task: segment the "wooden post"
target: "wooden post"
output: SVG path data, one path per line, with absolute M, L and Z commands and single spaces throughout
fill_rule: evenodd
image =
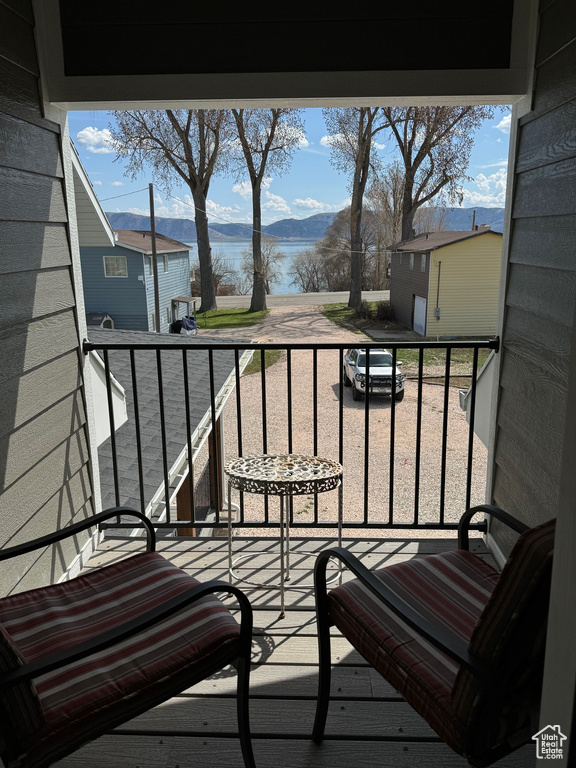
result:
M 178 520 L 186 521 L 190 519 L 191 511 L 191 505 L 190 472 L 187 476 L 176 495 L 177 519 Z M 195 527 L 178 527 L 177 532 L 178 536 L 191 536 L 195 537 L 197 535 Z

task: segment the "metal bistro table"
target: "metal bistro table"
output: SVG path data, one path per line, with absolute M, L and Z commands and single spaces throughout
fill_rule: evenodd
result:
M 230 579 L 234 578 L 256 587 L 281 590 L 281 619 L 284 615 L 286 582 L 290 579 L 290 511 L 285 510 L 284 498 L 296 495 L 307 495 L 330 491 L 338 488 L 338 544 L 341 545 L 342 533 L 342 466 L 336 462 L 322 457 L 293 454 L 271 455 L 263 455 L 237 458 L 226 464 L 224 470 L 228 477 L 228 546 Z M 268 585 L 247 580 L 234 574 L 234 565 L 240 560 L 251 555 L 244 554 L 233 560 L 232 547 L 232 522 L 231 493 L 232 487 L 238 491 L 268 495 L 276 495 L 280 497 L 280 584 Z

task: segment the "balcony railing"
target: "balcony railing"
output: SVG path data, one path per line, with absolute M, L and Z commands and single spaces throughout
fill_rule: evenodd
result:
M 99 448 L 102 505 L 130 505 L 142 509 L 159 528 L 212 531 L 227 526 L 226 484 L 222 473 L 224 462 L 237 456 L 272 453 L 293 453 L 325 456 L 343 464 L 343 527 L 349 529 L 452 529 L 464 508 L 483 501 L 487 455 L 474 430 L 477 379 L 480 351 L 498 349 L 498 340 L 386 343 L 393 358 L 393 369 L 409 353 L 414 361 L 401 369 L 407 373 L 404 401 L 367 392 L 364 400 L 354 402 L 343 378 L 344 355 L 350 344 L 291 344 L 207 343 L 200 338 L 185 342 L 172 335 L 154 343 L 84 343 L 84 352 L 96 352 L 104 361 L 106 412 L 95 417 L 108 419 L 110 436 Z M 291 527 L 325 532 L 338 525 L 336 493 L 294 499 L 289 508 Z M 276 499 L 244 493 L 235 498 L 235 526 L 253 535 L 279 526 Z M 450 385 L 455 375 L 454 359 L 463 349 L 471 350 L 469 365 L 462 374 L 470 385 L 468 423 L 458 404 L 458 389 Z M 115 400 L 118 382 L 125 390 L 127 419 L 119 425 Z M 245 376 L 245 368 L 251 357 L 261 363 L 259 372 Z M 442 364 L 431 370 L 426 357 L 442 353 Z M 267 369 L 266 362 L 279 350 L 280 360 Z M 382 348 L 382 344 L 357 344 L 362 349 Z M 114 527 L 133 526 L 118 520 Z

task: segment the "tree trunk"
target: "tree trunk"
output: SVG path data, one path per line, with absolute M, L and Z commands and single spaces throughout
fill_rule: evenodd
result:
M 413 180 L 406 174 L 402 204 L 402 231 L 401 238 L 403 241 L 411 239 L 413 236 L 413 224 L 415 212 L 413 205 L 412 194 L 413 196 Z
M 363 262 L 361 226 L 362 206 L 362 202 L 357 200 L 355 202 L 353 197 L 351 212 L 351 259 L 350 282 L 350 293 L 348 307 L 352 308 L 356 308 L 360 306 L 362 299 L 362 270 Z
M 261 186 L 258 181 L 252 188 L 253 216 L 253 234 L 252 238 L 254 269 L 252 296 L 251 300 L 250 311 L 262 311 L 267 309 L 266 300 L 266 291 L 264 269 L 261 245 Z
M 200 272 L 201 306 L 199 310 L 200 313 L 217 309 L 216 294 L 212 264 L 210 241 L 209 242 L 208 222 L 205 210 L 206 202 L 204 195 L 200 189 L 192 190 L 195 207 L 195 220 L 197 239 L 198 257 Z

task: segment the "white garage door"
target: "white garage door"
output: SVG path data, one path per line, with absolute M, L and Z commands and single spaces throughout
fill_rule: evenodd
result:
M 426 317 L 427 301 L 425 297 L 414 296 L 414 313 L 413 330 L 424 336 L 426 335 Z

